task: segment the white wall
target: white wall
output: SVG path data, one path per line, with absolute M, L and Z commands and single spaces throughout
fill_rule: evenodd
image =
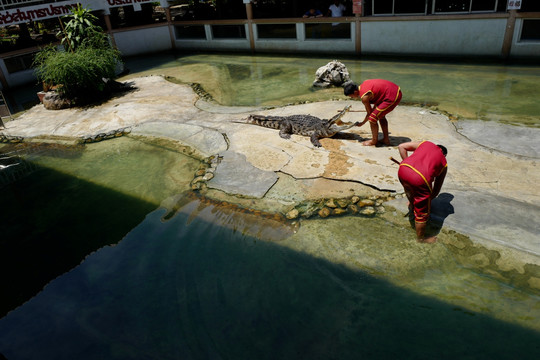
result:
M 366 21 L 361 23 L 361 45 L 363 54 L 389 54 L 412 55 L 446 55 L 469 56 L 491 56 L 500 57 L 506 25 L 506 19 L 447 20 L 394 21 Z
M 142 29 L 122 31 L 113 33 L 116 45 L 122 54 L 124 56 L 128 56 L 148 53 L 159 52 L 171 49 L 172 48 L 168 24 L 161 26 Z

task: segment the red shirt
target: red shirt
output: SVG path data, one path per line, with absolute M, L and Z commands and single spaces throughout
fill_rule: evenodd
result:
M 396 99 L 400 90 L 400 87 L 390 81 L 382 79 L 371 79 L 363 81 L 359 88 L 359 93 L 361 97 L 370 92 L 373 94 L 373 98 L 370 101 L 371 104 L 380 104 L 386 100 L 392 102 L 394 102 Z
M 435 177 L 439 176 L 443 170 L 447 165 L 446 158 L 443 154 L 441 149 L 434 143 L 427 141 L 423 141 L 418 147 L 410 156 L 403 160 L 401 164 L 406 164 L 405 166 L 410 167 L 422 176 L 430 188 L 430 190 Z

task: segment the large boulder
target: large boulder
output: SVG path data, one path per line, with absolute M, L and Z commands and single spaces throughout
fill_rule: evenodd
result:
M 345 65 L 337 60 L 334 60 L 316 70 L 316 76 L 312 86 L 324 88 L 332 86 L 339 87 L 343 86 L 345 83 L 350 81 L 350 76 L 348 71 Z

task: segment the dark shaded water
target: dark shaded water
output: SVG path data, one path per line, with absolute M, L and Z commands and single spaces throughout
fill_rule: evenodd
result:
M 279 359 L 376 359 L 537 358 L 540 353 L 540 302 L 538 296 L 512 287 L 458 264 L 452 253 L 441 243 L 428 247 L 415 243 L 413 231 L 379 219 L 351 217 L 304 221 L 295 234 L 284 224 L 254 215 L 239 213 L 189 195 L 189 183 L 199 164 L 161 143 L 122 138 L 86 146 L 84 150 L 44 153 L 31 159 L 40 167 L 28 177 L 0 191 L 1 216 L 12 224 L 2 234 L 2 307 L 5 311 L 19 306 L 0 320 L 0 352 L 8 359 Z M 158 206 L 165 198 L 168 210 Z
M 184 206 L 179 214 L 163 223 L 164 210 L 153 211 L 116 246 L 108 246 L 91 255 L 79 266 L 51 283 L 35 298 L 0 321 L 0 347 L 8 359 L 300 359 L 452 359 L 463 358 L 486 359 L 535 359 L 540 353 L 540 333 L 400 288 L 385 280 L 354 269 L 245 235 L 219 224 L 205 222 L 204 216 L 191 216 L 196 212 L 221 214 L 215 208 L 193 201 Z

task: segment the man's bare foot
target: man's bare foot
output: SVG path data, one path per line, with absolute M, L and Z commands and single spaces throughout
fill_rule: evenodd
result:
M 377 142 L 375 142 L 372 140 L 369 140 L 365 141 L 361 144 L 364 146 L 376 146 Z
M 417 241 L 421 243 L 427 243 L 432 244 L 436 242 L 437 241 L 437 237 L 435 236 L 429 236 L 431 237 L 426 237 L 422 239 L 418 239 Z

